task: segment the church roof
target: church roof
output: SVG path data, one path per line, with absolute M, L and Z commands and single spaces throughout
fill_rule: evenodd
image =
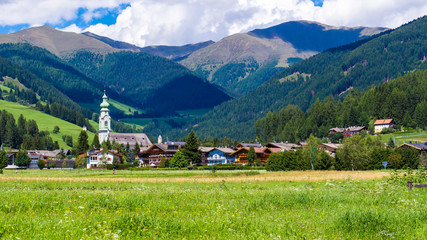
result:
M 130 146 L 134 146 L 137 141 L 141 148 L 143 145 L 144 147 L 152 145 L 151 141 L 150 140 L 145 133 L 110 133 L 110 138 L 109 136 L 110 141 L 114 141 L 120 144 L 124 144 L 125 146 L 128 142 Z

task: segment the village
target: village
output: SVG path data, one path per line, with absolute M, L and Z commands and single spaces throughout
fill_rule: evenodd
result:
M 197 146 L 197 140 L 191 140 L 193 151 L 197 157 L 173 166 L 169 164 L 177 153 L 181 153 L 186 146 L 186 142 L 174 141 L 163 141 L 162 136 L 158 136 L 157 143 L 153 144 L 145 133 L 111 133 L 111 118 L 109 114 L 107 97 L 104 93 L 103 101 L 100 105 L 101 109 L 99 120 L 99 142 L 108 142 L 108 149 L 93 146 L 85 152 L 79 152 L 77 156 L 73 156 L 70 150 L 57 149 L 52 151 L 46 150 L 26 150 L 29 162 L 19 161 L 19 150 L 11 150 L 6 153 L 9 159 L 6 169 L 28 168 L 32 169 L 55 168 L 67 169 L 74 168 L 79 168 L 95 169 L 107 167 L 112 168 L 117 168 L 126 161 L 129 166 L 144 168 L 149 168 L 182 167 L 226 165 L 247 166 L 256 166 L 261 167 L 266 165 L 270 155 L 281 152 L 296 151 L 305 147 L 309 147 L 307 142 L 303 141 L 297 143 L 279 142 L 270 142 L 266 144 L 242 142 L 234 146 L 228 147 L 213 147 Z M 346 128 L 332 128 L 328 131 L 328 135 L 341 134 L 346 138 L 366 132 L 366 126 L 354 126 Z M 311 146 L 312 150 L 324 151 L 330 158 L 335 158 L 336 152 L 344 144 L 327 142 Z M 420 163 L 423 163 L 427 150 L 427 142 L 421 143 L 409 142 L 394 147 L 394 149 L 405 148 L 413 149 L 419 152 Z M 375 134 L 379 134 L 385 129 L 389 129 L 394 127 L 393 119 L 379 119 L 374 122 Z M 112 149 L 111 145 L 126 148 L 125 152 L 116 149 Z

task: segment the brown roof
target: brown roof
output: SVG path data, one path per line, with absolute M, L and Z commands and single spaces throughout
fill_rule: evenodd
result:
M 378 119 L 380 120 L 376 120 L 374 124 L 375 125 L 391 124 L 393 121 L 393 119 Z

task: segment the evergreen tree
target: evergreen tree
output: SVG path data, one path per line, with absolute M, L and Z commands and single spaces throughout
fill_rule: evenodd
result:
M 250 146 L 250 148 L 247 155 L 248 163 L 248 165 L 253 166 L 255 162 L 256 154 L 253 146 Z
M 76 148 L 77 153 L 85 152 L 85 151 L 89 150 L 88 137 L 86 131 L 82 130 L 78 138 L 78 142 Z
M 391 148 L 395 148 L 395 144 L 393 139 L 391 136 L 388 142 L 387 147 L 393 149 Z
M 0 151 L 0 174 L 4 173 L 3 172 L 3 168 L 5 168 L 8 164 L 9 159 L 5 151 Z
M 16 165 L 20 167 L 29 166 L 31 162 L 31 160 L 27 153 L 27 151 L 21 150 L 19 150 L 15 159 L 15 165 Z
M 182 150 L 183 155 L 184 153 L 185 158 L 187 161 L 192 163 L 193 164 L 200 163 L 201 161 L 201 152 L 199 149 L 199 145 L 198 140 L 193 130 L 189 133 L 189 134 L 186 139 L 186 142 Z
M 99 141 L 99 138 L 97 134 L 95 134 L 91 145 L 90 147 L 99 148 L 101 147 L 101 145 Z

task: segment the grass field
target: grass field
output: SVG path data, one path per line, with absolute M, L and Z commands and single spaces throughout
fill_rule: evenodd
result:
M 427 131 L 421 131 L 412 130 L 403 132 L 398 132 L 391 134 L 385 134 L 381 135 L 382 139 L 387 143 L 389 139 L 394 137 L 396 142 L 397 146 L 409 141 L 418 142 L 427 142 Z
M 53 141 L 58 141 L 60 147 L 66 149 L 70 149 L 64 142 L 61 135 L 69 135 L 73 136 L 73 140 L 76 142 L 80 133 L 82 128 L 74 124 L 67 122 L 63 120 L 44 113 L 19 104 L 0 100 L 0 110 L 5 110 L 9 112 L 14 115 L 16 121 L 22 113 L 27 120 L 32 119 L 36 121 L 40 131 L 46 130 L 50 132 L 50 136 Z M 60 132 L 57 134 L 52 134 L 54 126 L 60 126 Z M 90 121 L 91 125 L 96 129 L 98 129 L 98 124 L 93 121 Z M 90 143 L 93 138 L 94 134 L 88 131 L 89 141 Z
M 11 239 L 282 239 L 424 239 L 427 234 L 427 189 L 417 189 L 408 192 L 407 187 L 389 184 L 384 178 L 388 173 L 379 171 L 359 172 L 322 172 L 314 171 L 273 173 L 244 171 L 218 171 L 214 174 L 204 171 L 134 171 L 131 178 L 129 171 L 117 171 L 115 176 L 110 171 L 70 170 L 56 170 L 27 170 L 21 172 L 7 171 L 0 178 L 0 238 Z

